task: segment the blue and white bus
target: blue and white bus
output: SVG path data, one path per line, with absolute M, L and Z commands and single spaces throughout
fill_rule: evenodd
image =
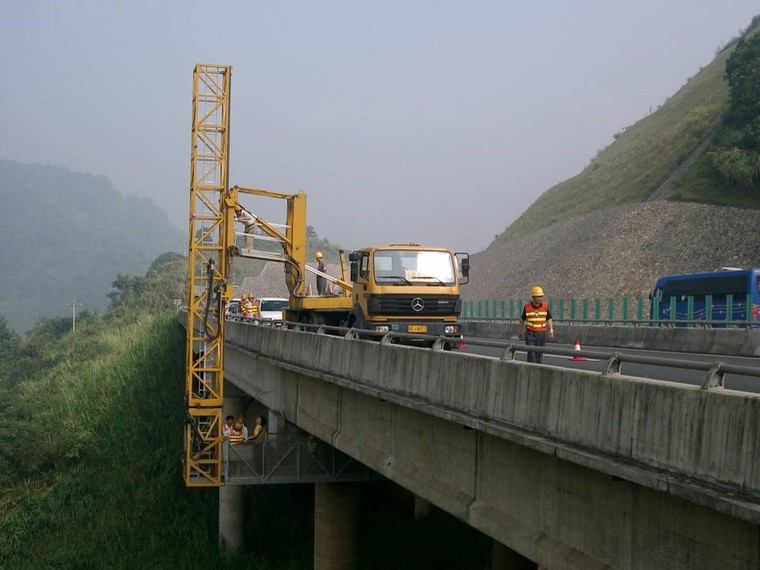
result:
M 654 325 L 663 324 L 671 324 L 677 326 L 693 326 L 697 325 L 724 326 L 729 322 L 737 326 L 758 326 L 758 311 L 760 307 L 760 269 L 741 269 L 725 268 L 718 271 L 710 272 L 682 274 L 664 276 L 657 279 L 650 297 L 650 319 Z

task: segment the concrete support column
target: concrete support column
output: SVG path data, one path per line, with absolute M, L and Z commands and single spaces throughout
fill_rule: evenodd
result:
M 223 423 L 227 415 L 231 415 L 235 418 L 241 414 L 245 414 L 246 410 L 245 409 L 246 398 L 241 396 L 225 396 L 223 406 L 222 422 L 223 420 Z
M 238 553 L 244 541 L 244 513 L 243 496 L 244 486 L 238 485 L 227 485 L 219 488 L 219 542 L 220 552 L 224 555 L 230 555 Z
M 414 518 L 419 519 L 423 518 L 429 515 L 431 510 L 431 503 L 427 500 L 416 495 L 414 497 Z
M 537 570 L 537 564 L 524 557 L 515 551 L 495 540 L 493 541 L 492 562 L 492 570 Z
M 280 413 L 272 410 L 268 410 L 267 417 L 267 430 L 269 435 L 275 435 L 279 433 L 284 430 L 285 420 L 284 416 Z
M 314 570 L 353 570 L 358 567 L 358 533 L 357 526 L 360 483 L 315 483 L 314 545 Z
M 244 539 L 244 523 L 243 486 L 235 485 L 231 486 L 226 485 L 219 488 L 218 526 L 220 553 L 225 554 L 235 554 L 240 550 Z M 244 412 L 245 399 L 241 397 L 225 397 L 222 419 L 223 423 L 227 414 L 235 417 Z

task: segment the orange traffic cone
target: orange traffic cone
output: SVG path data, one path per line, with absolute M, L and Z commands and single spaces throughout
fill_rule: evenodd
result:
M 587 359 L 586 358 L 580 355 L 576 354 L 571 359 L 571 360 L 576 361 L 584 361 Z M 581 351 L 581 344 L 578 338 L 576 338 L 575 343 L 575 351 Z

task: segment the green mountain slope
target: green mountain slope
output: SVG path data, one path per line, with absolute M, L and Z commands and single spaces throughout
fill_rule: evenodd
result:
M 727 107 L 729 92 L 725 77 L 726 62 L 736 45 L 735 39 L 716 55 L 715 59 L 692 78 L 657 110 L 615 136 L 615 141 L 600 152 L 580 174 L 547 190 L 512 224 L 489 245 L 489 249 L 559 223 L 596 211 L 628 203 L 639 203 L 655 198 L 740 206 L 746 208 L 760 208 L 760 195 L 756 193 L 749 195 L 719 177 L 706 158 L 713 136 L 721 129 L 721 118 Z M 757 16 L 746 33 L 757 33 L 758 20 Z
M 118 274 L 142 274 L 157 256 L 168 251 L 183 252 L 185 239 L 179 230 L 169 224 L 166 214 L 149 200 L 121 196 L 105 177 L 73 172 L 63 167 L 24 164 L 0 159 L 0 194 L 5 199 L 0 214 L 0 238 L 5 245 L 4 270 L 0 276 L 0 312 L 16 330 L 27 331 L 40 317 L 72 314 L 66 303 L 76 299 L 79 310 L 101 310 L 108 306 L 107 294 Z

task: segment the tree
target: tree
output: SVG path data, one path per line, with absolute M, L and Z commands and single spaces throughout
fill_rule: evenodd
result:
M 0 383 L 6 386 L 17 383 L 21 353 L 21 338 L 17 333 L 8 327 L 7 319 L 0 315 L 0 345 L 4 346 L 0 354 Z
M 118 274 L 116 280 L 112 282 L 113 291 L 107 295 L 111 302 L 111 309 L 118 317 L 128 313 L 135 314 L 145 311 L 156 311 L 165 310 L 173 306 L 173 299 L 183 296 L 183 292 L 186 279 L 186 257 L 172 252 L 167 252 L 155 259 L 144 276 L 134 276 Z
M 711 162 L 724 177 L 744 189 L 749 190 L 755 189 L 760 182 L 760 33 L 740 38 L 734 50 L 726 63 L 726 78 L 730 93 L 729 105 L 724 120 L 724 126 L 717 138 L 716 150 L 710 153 Z

